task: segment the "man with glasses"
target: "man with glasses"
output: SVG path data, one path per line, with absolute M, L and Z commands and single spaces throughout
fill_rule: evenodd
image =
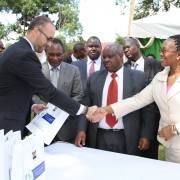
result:
M 123 46 L 124 51 L 125 55 L 127 58 L 128 59 L 126 63 L 124 63 L 124 66 L 129 68 L 134 69 L 141 71 L 143 71 L 146 75 L 149 81 L 150 82 L 151 82 L 155 75 L 163 69 L 161 65 L 160 61 L 154 60 L 156 59 L 151 59 L 147 57 L 143 57 L 140 51 L 140 46 L 136 38 L 127 38 L 124 43 Z M 159 110 L 155 103 L 154 104 L 154 110 L 156 113 L 156 117 L 152 121 L 154 120 L 155 122 L 154 133 L 154 141 L 152 141 L 149 149 L 144 151 L 141 151 L 141 155 L 144 157 L 155 159 L 159 158 L 158 157 L 158 147 L 159 143 L 157 141 L 157 137 L 156 139 L 159 123 L 160 117 Z
M 94 72 L 100 70 L 105 69 L 103 63 L 101 56 L 101 52 L 102 48 L 101 42 L 99 38 L 95 36 L 93 36 L 89 38 L 86 43 L 87 54 L 87 58 L 84 59 L 80 61 L 73 62 L 72 64 L 78 67 L 80 71 L 81 75 L 81 77 L 83 88 L 83 90 L 84 92 L 87 84 L 87 80 L 90 75 Z
M 55 34 L 55 27 L 48 17 L 42 16 L 36 17 L 30 24 L 26 36 L 6 49 L 6 51 L 2 54 L 0 64 L 0 129 L 4 129 L 5 133 L 6 133 L 10 130 L 16 131 L 21 129 L 22 135 L 25 126 L 30 107 L 31 107 L 34 112 L 37 113 L 41 110 L 48 108 L 44 105 L 33 104 L 32 99 L 31 101 L 33 93 L 36 91 L 44 97 L 45 97 L 47 101 L 51 103 L 65 111 L 71 115 L 75 115 L 84 114 L 91 115 L 96 109 L 96 107 L 88 108 L 74 100 L 61 91 L 55 88 L 51 82 L 47 79 L 46 79 L 41 70 L 42 68 L 41 64 L 35 52 L 41 53 L 46 47 L 51 46 L 52 41 Z
M 5 49 L 4 45 L 1 39 L 0 42 L 0 56 L 1 56 Z

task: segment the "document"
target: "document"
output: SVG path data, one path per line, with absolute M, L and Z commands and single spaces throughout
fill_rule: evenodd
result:
M 45 144 L 49 145 L 56 135 L 68 117 L 70 115 L 57 107 L 50 103 L 48 103 L 48 109 L 42 111 L 37 115 L 34 118 L 26 127 L 30 132 L 34 134 L 42 137 Z

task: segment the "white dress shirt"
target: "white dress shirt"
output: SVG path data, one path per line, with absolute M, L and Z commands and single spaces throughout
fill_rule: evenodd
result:
M 97 71 L 99 71 L 101 67 L 101 56 L 99 56 L 99 58 L 93 61 L 95 62 L 94 65 L 94 72 Z M 89 71 L 92 63 L 92 61 L 88 56 L 87 59 L 87 75 L 89 75 Z
M 131 62 L 132 64 L 131 69 L 134 69 L 135 65 L 136 67 L 136 71 L 137 70 L 144 72 L 144 58 L 141 56 L 136 62 L 132 61 Z M 138 65 L 136 66 L 135 64 L 136 64 Z
M 123 67 L 116 72 L 117 76 L 116 79 L 118 86 L 118 102 L 120 102 L 123 98 L 123 73 L 124 69 Z M 113 73 L 108 72 L 104 86 L 103 90 L 102 101 L 102 107 L 107 106 L 107 101 L 108 89 L 110 84 L 112 80 L 111 74 Z M 99 123 L 99 128 L 106 129 L 111 129 L 111 127 L 106 123 L 106 119 L 105 119 L 106 117 L 102 119 Z M 123 126 L 122 118 L 119 118 L 117 123 L 116 124 L 113 128 L 114 129 L 124 129 L 124 124 Z

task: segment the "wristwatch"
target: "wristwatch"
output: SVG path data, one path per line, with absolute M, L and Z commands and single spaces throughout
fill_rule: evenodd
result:
M 173 135 L 179 135 L 179 133 L 177 129 L 176 128 L 175 124 L 171 124 L 172 130 Z

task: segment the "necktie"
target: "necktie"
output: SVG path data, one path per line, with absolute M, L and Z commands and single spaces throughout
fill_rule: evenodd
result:
M 51 81 L 54 86 L 57 87 L 58 78 L 57 73 L 57 71 L 58 69 L 54 67 L 54 68 L 51 69 L 52 73 L 51 77 Z
M 109 105 L 113 103 L 116 103 L 118 100 L 118 87 L 117 82 L 115 78 L 118 76 L 116 75 L 118 74 L 114 73 L 110 76 L 112 76 L 112 80 L 109 86 L 107 100 L 107 105 Z M 117 118 L 116 120 L 115 116 L 113 116 L 109 114 L 110 115 L 106 115 L 106 122 L 112 129 L 117 122 Z
M 94 71 L 94 61 L 92 61 L 91 64 L 89 71 L 89 77 Z
M 132 67 L 134 68 L 132 69 L 136 69 L 138 65 L 137 63 L 134 63 Z

